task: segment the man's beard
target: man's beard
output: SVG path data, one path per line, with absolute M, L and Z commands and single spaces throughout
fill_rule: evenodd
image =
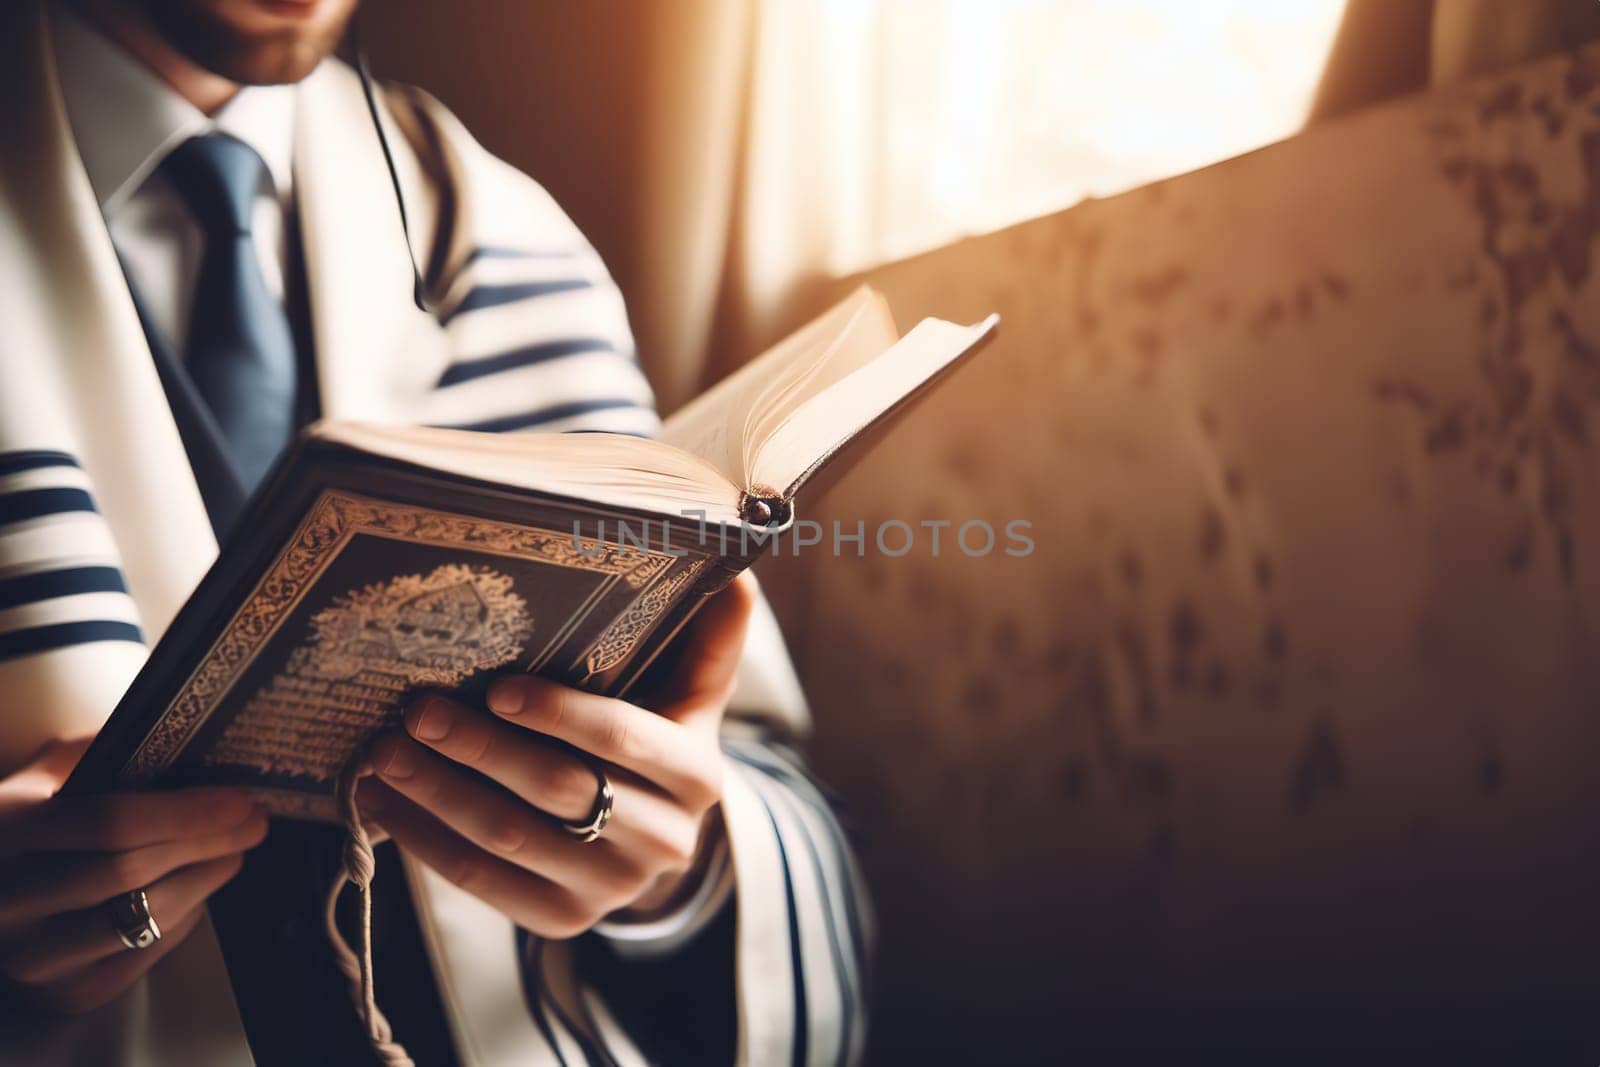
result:
M 213 73 L 237 83 L 259 85 L 296 83 L 308 75 L 337 45 L 354 12 L 354 5 L 339 19 L 313 26 L 291 26 L 269 31 L 246 31 L 236 26 L 204 4 L 182 0 L 141 0 L 139 5 L 166 41 L 192 62 Z

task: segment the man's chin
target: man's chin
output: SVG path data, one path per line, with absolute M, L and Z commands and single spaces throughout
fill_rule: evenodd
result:
M 347 22 L 354 5 L 345 0 L 178 0 L 174 7 L 187 7 L 193 12 L 204 11 L 212 21 L 228 25 L 241 34 L 271 34 L 285 33 L 297 35 L 309 43 L 325 39 L 330 33 L 337 37 Z
M 312 20 L 329 6 L 324 0 L 255 0 L 252 5 L 266 14 L 276 18 L 295 20 Z
M 298 42 L 283 43 L 252 41 L 246 47 L 235 49 L 209 49 L 203 54 L 188 53 L 190 58 L 212 72 L 240 85 L 279 85 L 299 82 L 312 72 L 331 49 L 305 48 Z
M 218 75 L 241 84 L 285 84 L 302 80 L 335 48 L 356 6 L 354 0 L 146 0 L 145 7 L 163 36 L 192 62 Z

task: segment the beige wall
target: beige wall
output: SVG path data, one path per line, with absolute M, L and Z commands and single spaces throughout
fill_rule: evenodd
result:
M 1092 1049 L 1385 1045 L 1407 1038 L 1454 1038 L 1454 1063 L 1485 1053 L 1474 1043 L 1541 1033 L 1555 1043 L 1586 1026 L 1597 953 L 1600 637 L 1600 289 L 1593 270 L 1600 204 L 1600 51 L 1462 89 L 1378 109 L 1229 163 L 873 272 L 901 318 L 1004 316 L 997 342 L 805 516 L 823 521 L 1029 518 L 1038 550 L 1029 558 L 941 556 L 779 559 L 764 565 L 819 718 L 816 759 L 854 809 L 885 929 L 878 1047 L 997 1062 L 1053 1054 L 1104 1063 Z M 1547 1062 L 1524 1049 L 1493 1062 Z

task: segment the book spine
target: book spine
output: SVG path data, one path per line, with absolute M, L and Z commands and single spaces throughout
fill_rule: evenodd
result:
M 670 608 L 607 695 L 623 697 L 655 664 L 676 637 L 711 597 L 725 588 L 741 573 L 749 568 L 762 553 L 758 551 L 748 555 L 721 556 L 712 558 L 708 567 Z

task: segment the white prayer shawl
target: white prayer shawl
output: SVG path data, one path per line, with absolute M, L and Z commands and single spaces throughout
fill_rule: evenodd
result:
M 67 124 L 40 0 L 25 0 L 0 13 L 0 554 L 0 773 L 20 764 L 48 739 L 95 731 L 217 552 L 215 541 L 132 300 Z M 650 390 L 637 370 L 621 298 L 591 247 L 540 187 L 486 153 L 438 103 L 413 92 L 389 92 L 385 112 L 421 256 L 437 242 L 435 277 L 447 280 L 437 316 L 413 306 L 408 253 L 357 76 L 330 59 L 299 87 L 295 139 L 295 186 L 322 410 L 331 417 L 504 429 L 653 431 Z M 804 730 L 807 711 L 775 625 L 764 606 L 754 625 L 728 730 L 725 812 L 736 890 L 740 1063 L 831 1063 L 856 1058 L 863 1038 L 861 962 L 870 927 L 853 862 L 826 803 L 781 739 Z M 459 1057 L 467 1064 L 584 1062 L 580 1042 L 598 1043 L 623 1064 L 643 1059 L 604 1006 L 604 990 L 576 989 L 561 945 L 543 953 L 544 988 L 566 1008 L 535 1019 L 522 991 L 513 925 L 505 917 L 409 859 L 405 865 Z M 32 1062 L 233 1064 L 250 1060 L 213 931 L 206 923 L 119 1001 L 77 1019 L 5 1019 L 0 1040 L 6 1058 Z M 92 580 L 52 584 L 73 573 Z

